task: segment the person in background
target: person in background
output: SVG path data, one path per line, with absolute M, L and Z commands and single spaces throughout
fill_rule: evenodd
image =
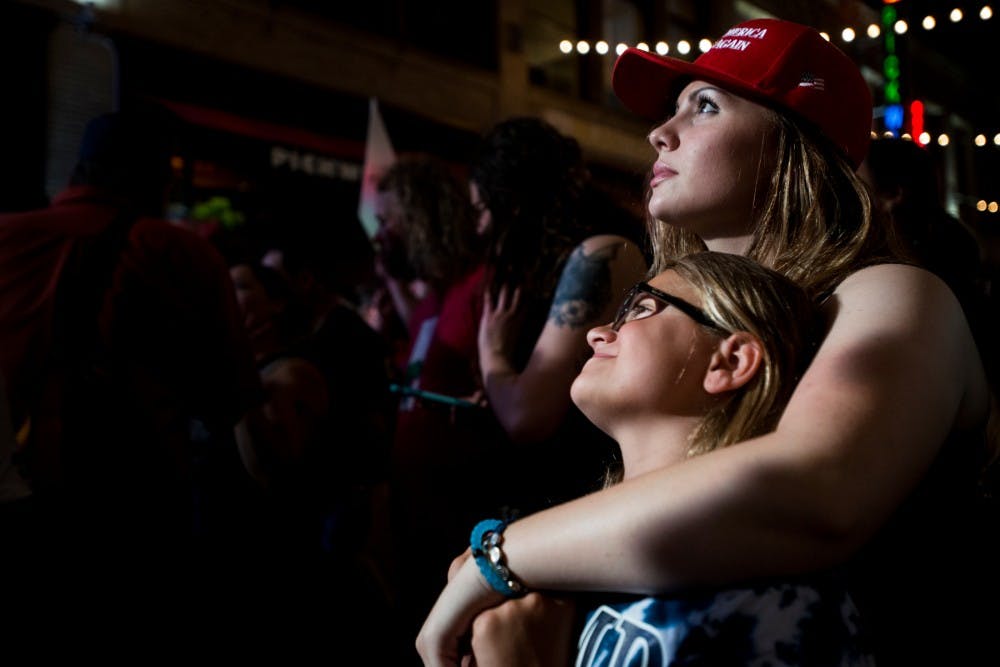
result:
M 468 198 L 459 180 L 442 160 L 426 155 L 409 155 L 403 157 L 384 174 L 377 185 L 376 210 L 380 225 L 376 238 L 375 274 L 382 281 L 398 316 L 406 325 L 409 337 L 408 358 L 402 372 L 402 383 L 415 386 L 429 344 L 434 335 L 445 293 L 477 268 L 482 254 L 481 239 L 473 226 Z
M 328 400 L 322 445 L 308 465 L 329 474 L 326 494 L 332 505 L 322 532 L 323 549 L 329 560 L 338 563 L 329 573 L 333 578 L 337 569 L 354 572 L 351 583 L 358 609 L 369 609 L 374 615 L 385 614 L 392 596 L 386 584 L 390 568 L 388 513 L 389 458 L 395 423 L 396 402 L 389 389 L 392 372 L 391 356 L 383 338 L 364 321 L 359 310 L 359 285 L 369 278 L 371 254 L 354 253 L 336 239 L 322 234 L 317 238 L 307 236 L 282 243 L 281 273 L 287 277 L 291 290 L 291 302 L 304 310 L 304 333 L 290 344 L 289 354 L 315 367 L 321 375 Z
M 478 213 L 477 230 L 487 241 L 482 315 L 476 318 L 479 385 L 499 435 L 493 446 L 451 473 L 453 487 L 460 484 L 463 511 L 444 544 L 454 553 L 463 545 L 469 526 L 486 511 L 512 515 L 529 513 L 598 488 L 608 463 L 617 455 L 614 442 L 586 419 L 570 402 L 569 387 L 587 356 L 586 330 L 611 319 L 617 301 L 646 271 L 646 261 L 629 219 L 607 200 L 591 182 L 578 143 L 541 119 L 521 116 L 498 123 L 484 137 L 470 169 L 470 196 Z
M 473 399 L 479 388 L 475 341 L 483 284 L 480 240 L 473 225 L 473 211 L 464 185 L 441 160 L 427 156 L 405 156 L 385 173 L 378 184 L 377 212 L 381 223 L 376 271 L 384 277 L 402 318 L 408 322 L 409 347 L 398 388 L 406 392 L 399 397 L 391 459 L 391 511 L 395 585 L 402 638 L 412 636 L 433 600 L 437 583 L 444 580 L 448 553 L 456 547 L 456 536 L 464 532 L 470 507 L 484 508 L 477 497 L 468 493 L 470 464 L 494 446 L 500 432 L 491 418 Z M 408 639 L 400 642 L 400 661 L 413 660 Z M 424 288 L 422 296 L 409 291 L 416 282 Z M 431 392 L 442 399 L 413 392 Z M 427 577 L 413 575 L 417 571 L 429 573 Z
M 279 273 L 251 260 L 236 263 L 229 269 L 264 390 L 264 402 L 239 432 L 254 437 L 238 438 L 242 460 L 248 471 L 260 485 L 278 496 L 294 495 L 303 499 L 320 493 L 331 484 L 330 471 L 317 464 L 323 457 L 316 450 L 327 446 L 329 401 L 324 377 L 315 365 L 291 351 L 302 332 L 301 321 L 297 324 L 290 286 Z M 304 522 L 315 512 L 310 528 L 293 540 L 304 550 L 319 551 L 324 502 L 317 500 L 311 511 L 303 501 L 291 512 L 303 514 L 297 520 Z
M 35 534 L 17 545 L 27 549 L 25 580 L 50 584 L 63 592 L 98 581 L 102 595 L 138 597 L 123 607 L 157 614 L 156 593 L 181 594 L 200 572 L 212 570 L 213 556 L 205 551 L 219 525 L 211 523 L 215 511 L 204 504 L 220 483 L 202 463 L 207 459 L 237 462 L 233 427 L 260 399 L 260 385 L 224 261 L 204 239 L 160 219 L 171 174 L 169 163 L 173 119 L 158 109 L 134 109 L 97 117 L 87 124 L 70 184 L 46 209 L 0 216 L 0 371 L 8 382 L 11 416 L 18 438 L 18 464 L 31 484 Z
M 869 628 L 875 660 L 884 665 L 978 662 L 997 654 L 990 642 L 997 590 L 993 529 L 977 496 L 977 480 L 993 445 L 985 438 L 991 391 L 960 304 L 944 282 L 926 270 L 899 261 L 883 226 L 871 221 L 869 192 L 854 172 L 867 153 L 872 115 L 871 94 L 856 65 L 812 28 L 776 19 L 755 19 L 733 27 L 693 64 L 631 49 L 618 56 L 612 86 L 628 108 L 657 124 L 648 135 L 654 154 L 648 202 L 655 273 L 673 258 L 704 249 L 745 255 L 797 282 L 824 310 L 826 335 L 773 431 L 736 446 L 717 449 L 510 523 L 501 536 L 504 568 L 527 590 L 600 591 L 669 595 L 698 586 L 732 586 L 763 577 L 787 577 L 843 565 L 850 592 Z M 505 588 L 485 582 L 473 558 L 460 559 L 416 641 L 426 665 L 457 665 L 461 643 L 479 613 L 506 600 Z M 928 614 L 927 609 L 981 609 L 984 614 Z
M 487 133 L 470 170 L 470 194 L 479 214 L 478 228 L 490 239 L 486 262 L 487 289 L 477 339 L 480 370 L 486 401 L 513 445 L 503 455 L 519 462 L 497 474 L 494 484 L 508 506 L 524 514 L 596 489 L 609 459 L 615 455 L 615 444 L 579 414 L 571 402 L 568 388 L 587 355 L 586 330 L 610 319 L 620 296 L 646 272 L 646 260 L 628 217 L 620 214 L 594 186 L 585 167 L 578 143 L 539 118 L 522 117 L 502 121 Z
M 387 356 L 380 337 L 361 320 L 353 300 L 357 283 L 365 278 L 365 253 L 326 226 L 291 224 L 315 219 L 318 214 L 306 201 L 281 208 L 289 223 L 286 228 L 267 227 L 259 210 L 246 227 L 221 231 L 211 237 L 227 262 L 261 379 L 263 398 L 237 428 L 240 459 L 247 480 L 237 491 L 242 501 L 241 530 L 231 564 L 254 599 L 243 606 L 296 638 L 299 650 L 310 651 L 333 644 L 343 656 L 362 654 L 377 662 L 389 659 L 383 627 L 369 620 L 389 616 L 391 595 L 385 584 L 385 505 L 388 445 L 392 416 L 387 376 Z
M 375 626 L 367 619 L 388 614 L 389 600 L 380 579 L 384 574 L 369 547 L 382 527 L 377 521 L 383 475 L 369 460 L 378 460 L 379 441 L 366 431 L 364 395 L 356 399 L 357 412 L 347 413 L 329 400 L 332 392 L 342 393 L 347 383 L 359 387 L 373 378 L 338 375 L 333 386 L 312 357 L 305 356 L 303 341 L 309 332 L 309 310 L 299 307 L 294 290 L 282 273 L 250 259 L 234 263 L 230 271 L 255 355 L 264 392 L 263 403 L 242 422 L 236 434 L 242 460 L 256 484 L 247 497 L 246 552 L 234 555 L 240 566 L 251 573 L 246 582 L 267 605 L 297 624 L 296 636 L 308 646 L 321 646 L 330 641 L 374 644 L 366 654 L 378 661 L 379 651 Z M 349 346 L 350 329 L 341 329 L 345 344 L 358 368 L 369 372 L 364 345 Z

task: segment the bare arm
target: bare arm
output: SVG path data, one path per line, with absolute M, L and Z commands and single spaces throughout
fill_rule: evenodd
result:
M 644 258 L 635 245 L 618 236 L 603 235 L 590 238 L 577 248 L 567 262 L 554 295 L 548 318 L 526 366 L 519 374 L 512 365 L 507 347 L 516 320 L 506 299 L 497 304 L 486 302 L 480 326 L 479 353 L 484 386 L 491 406 L 507 433 L 516 441 L 533 441 L 543 439 L 555 430 L 570 404 L 569 388 L 589 350 L 585 333 L 591 328 L 610 321 L 625 291 L 644 276 L 646 268 Z
M 985 414 L 988 395 L 977 353 L 957 302 L 941 282 L 922 269 L 893 265 L 866 268 L 847 279 L 838 290 L 832 326 L 814 361 L 796 391 L 776 431 L 752 441 L 710 453 L 528 517 L 510 526 L 503 541 L 509 565 L 529 588 L 657 593 L 695 584 L 722 585 L 751 576 L 789 574 L 825 567 L 843 561 L 873 534 L 920 479 L 952 427 L 972 425 Z M 436 657 L 471 620 L 469 615 L 495 605 L 498 600 L 467 585 L 477 574 L 467 562 L 442 594 L 423 629 L 420 644 L 429 664 L 446 664 Z

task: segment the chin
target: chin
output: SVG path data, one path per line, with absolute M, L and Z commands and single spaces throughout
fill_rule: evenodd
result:
M 593 382 L 589 381 L 584 371 L 575 379 L 570 388 L 570 396 L 572 401 L 583 413 L 589 417 L 587 413 L 588 407 L 600 402 L 599 396 L 594 390 Z
M 669 224 L 675 224 L 677 216 L 677 202 L 676 197 L 673 197 L 664 192 L 659 192 L 655 190 L 647 203 L 647 207 L 648 213 L 656 219 Z
M 603 400 L 600 394 L 589 390 L 585 383 L 575 381 L 571 388 L 570 394 L 573 402 L 583 415 L 589 420 L 600 428 L 606 411 L 606 401 Z
M 585 396 L 585 390 L 580 387 L 581 384 L 580 379 L 582 376 L 582 371 L 573 382 L 570 388 L 570 396 L 573 403 L 582 410 L 580 403 L 580 395 L 582 392 Z

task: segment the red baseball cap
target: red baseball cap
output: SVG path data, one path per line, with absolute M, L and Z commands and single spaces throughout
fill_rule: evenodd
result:
M 737 94 L 774 108 L 787 111 L 813 124 L 842 151 L 857 169 L 867 152 L 872 124 L 872 96 L 867 84 L 854 62 L 812 28 L 784 20 L 756 19 L 734 26 L 692 63 L 673 58 L 662 57 L 636 48 L 628 48 L 617 58 L 612 75 L 612 88 L 628 109 L 645 118 L 658 121 L 664 119 L 677 91 L 674 87 L 679 80 L 696 79 L 708 81 Z

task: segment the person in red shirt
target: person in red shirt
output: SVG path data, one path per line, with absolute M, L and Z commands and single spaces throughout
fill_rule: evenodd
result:
M 88 124 L 70 185 L 45 209 L 0 216 L 0 372 L 6 380 L 13 428 L 18 435 L 17 461 L 31 485 L 35 534 L 20 543 L 32 554 L 62 554 L 104 566 L 102 572 L 122 576 L 133 567 L 189 556 L 214 516 L 208 498 L 227 496 L 210 477 L 238 462 L 232 439 L 233 428 L 260 396 L 260 385 L 225 263 L 209 243 L 187 230 L 159 219 L 170 172 L 162 115 L 130 112 L 102 115 Z

